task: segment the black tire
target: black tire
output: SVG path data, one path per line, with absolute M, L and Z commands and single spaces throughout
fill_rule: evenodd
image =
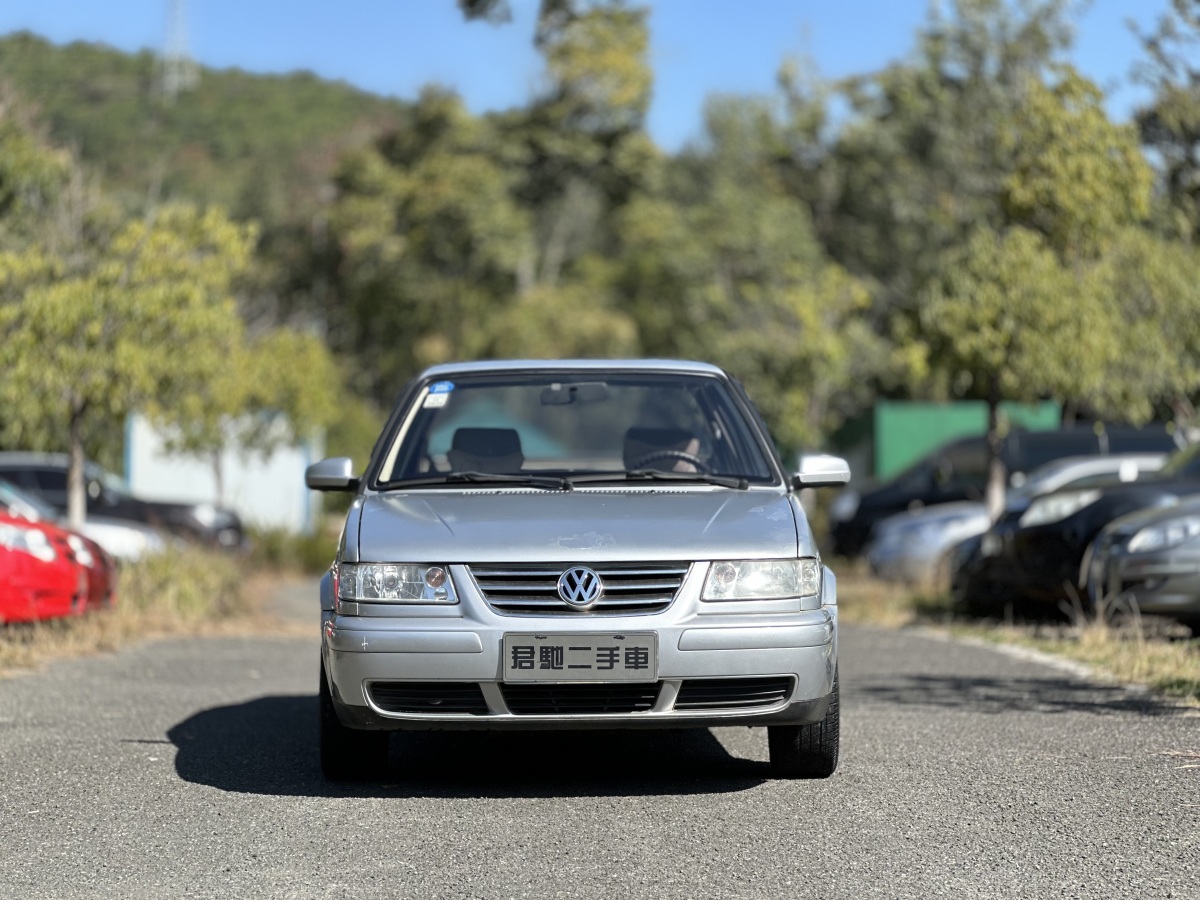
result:
M 335 781 L 356 781 L 376 778 L 386 771 L 387 765 L 390 733 L 386 731 L 369 731 L 349 728 L 341 723 L 334 708 L 326 672 L 322 662 L 319 695 L 319 742 L 321 769 L 327 779 Z
M 768 726 L 768 740 L 771 774 L 777 778 L 827 778 L 833 774 L 838 765 L 840 735 L 839 682 L 836 670 L 828 708 L 822 721 L 810 725 Z

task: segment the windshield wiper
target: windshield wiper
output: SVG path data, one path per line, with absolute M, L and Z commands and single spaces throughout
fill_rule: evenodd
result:
M 749 482 L 745 477 L 729 476 L 696 472 L 674 472 L 651 469 L 638 469 L 624 472 L 598 473 L 574 476 L 568 476 L 565 480 L 575 485 L 595 483 L 639 481 L 658 481 L 709 484 L 743 490 L 748 490 Z
M 443 475 L 403 479 L 388 482 L 380 487 L 385 490 L 400 489 L 414 487 L 441 486 L 465 483 L 476 484 L 498 484 L 533 487 L 548 490 L 557 490 L 568 491 L 572 489 L 572 483 L 565 478 L 522 474 L 487 473 L 476 471 L 449 472 Z

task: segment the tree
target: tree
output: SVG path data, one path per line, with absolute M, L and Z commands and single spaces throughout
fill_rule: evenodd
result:
M 1100 410 L 1115 411 L 1134 421 L 1144 421 L 1164 412 L 1186 428 L 1194 428 L 1199 423 L 1195 406 L 1200 398 L 1200 250 L 1185 240 L 1167 240 L 1145 228 L 1126 228 L 1112 240 L 1088 274 L 1089 291 L 1104 299 L 1114 323 L 1104 334 L 1092 336 L 1107 343 L 1106 357 L 1111 361 L 1087 402 Z
M 1150 103 L 1138 111 L 1136 118 L 1143 142 L 1158 161 L 1161 169 L 1164 230 L 1173 235 L 1185 237 L 1193 242 L 1200 240 L 1200 61 L 1200 7 L 1195 0 L 1171 0 L 1171 7 L 1151 33 L 1140 36 L 1149 59 L 1140 68 L 1140 78 L 1154 89 L 1155 95 Z
M 1022 225 L 1040 232 L 1063 261 L 1095 259 L 1125 227 L 1144 221 L 1149 214 L 1153 175 L 1138 145 L 1136 131 L 1132 126 L 1115 124 L 1107 118 L 1100 89 L 1069 67 L 1059 67 L 1055 83 L 1030 80 L 1017 118 L 1003 134 L 1012 163 L 999 194 L 1006 224 Z
M 921 324 L 932 345 L 933 358 L 950 369 L 951 379 L 987 401 L 988 415 L 989 476 L 986 499 L 989 513 L 995 518 L 1002 509 L 1006 476 L 1000 454 L 1003 432 L 998 410 L 1002 400 L 1033 401 L 1047 395 L 1078 394 L 1092 386 L 1082 361 L 1089 359 L 1086 341 L 1091 335 L 1107 333 L 1108 322 L 1100 320 L 1101 307 L 1077 300 L 1074 281 L 1042 237 L 1028 229 L 1018 226 L 1001 233 L 981 226 L 964 245 L 944 253 L 940 277 L 932 281 L 921 298 Z
M 745 382 L 780 441 L 789 451 L 818 444 L 826 432 L 865 403 L 867 384 L 890 363 L 890 353 L 863 316 L 871 297 L 863 285 L 827 260 L 816 242 L 806 206 L 785 191 L 774 163 L 778 127 L 766 103 L 728 98 L 709 103 L 706 145 L 665 166 L 660 189 L 634 199 L 618 221 L 624 241 L 620 287 L 623 308 L 637 321 L 644 349 L 650 354 L 695 356 L 722 364 Z
M 51 204 L 66 182 L 70 166 L 69 155 L 51 147 L 37 132 L 30 116 L 12 89 L 0 84 L 0 235 L 8 245 L 27 238 L 29 229 Z
M 518 266 L 532 239 L 529 215 L 513 198 L 517 174 L 494 156 L 495 132 L 489 122 L 470 116 L 456 96 L 428 89 L 418 101 L 411 129 L 384 134 L 374 145 L 344 157 L 337 176 L 338 198 L 330 212 L 331 235 L 339 253 L 333 286 L 342 303 L 333 309 L 328 334 L 333 350 L 353 357 L 359 365 L 362 388 L 381 403 L 389 402 L 404 380 L 429 363 L 477 355 L 486 336 L 480 328 L 489 308 L 514 296 Z
M 221 365 L 169 407 L 157 403 L 146 411 L 170 432 L 167 447 L 211 461 L 220 505 L 226 501 L 222 453 L 232 448 L 244 454 L 268 454 L 282 444 L 303 441 L 331 423 L 336 415 L 342 377 L 326 345 L 316 336 L 280 326 L 249 339 L 239 328 Z
M 336 182 L 339 195 L 330 213 L 331 235 L 338 252 L 331 287 L 342 302 L 330 319 L 330 345 L 361 362 L 360 382 L 380 403 L 390 400 L 402 381 L 426 364 L 516 351 L 522 356 L 556 356 L 573 346 L 590 353 L 631 351 L 638 347 L 630 319 L 616 308 L 604 260 L 611 260 L 618 246 L 613 216 L 638 190 L 644 173 L 658 158 L 642 128 L 650 87 L 646 11 L 617 1 L 547 0 L 542 6 L 535 40 L 546 61 L 545 78 L 528 107 L 488 117 L 470 116 L 457 96 L 433 89 L 423 92 L 406 126 L 383 134 L 373 145 L 343 158 Z M 504 4 L 465 3 L 468 16 L 503 19 Z M 567 304 L 585 305 L 585 314 L 568 313 Z
M 56 253 L 48 242 L 28 251 L 0 256 L 0 394 L 6 411 L 5 430 L 16 441 L 50 433 L 63 435 L 70 454 L 68 518 L 73 525 L 81 525 L 85 515 L 83 464 L 88 440 L 113 421 L 121 422 L 137 408 L 172 409 L 220 371 L 241 333 L 232 286 L 249 264 L 254 244 L 253 228 L 231 223 L 221 212 L 170 205 L 149 220 L 122 221 L 109 240 L 80 240 Z
M 1002 204 L 1006 181 L 1014 170 L 1015 130 L 1026 110 L 1029 86 L 1043 79 L 1070 42 L 1066 0 L 1034 0 L 1017 4 L 1004 0 L 956 0 L 936 7 L 918 36 L 915 55 L 873 74 L 849 78 L 836 85 L 835 97 L 848 106 L 852 115 L 836 130 L 821 169 L 825 192 L 814 212 L 821 239 L 833 258 L 855 275 L 876 281 L 879 329 L 886 332 L 916 317 L 914 300 L 928 280 L 936 276 L 942 253 L 963 243 L 980 224 L 1000 229 L 1008 223 Z M 801 119 L 795 131 L 803 140 L 795 151 L 801 171 L 814 168 L 803 155 L 811 140 L 811 104 L 794 104 L 798 93 L 791 91 L 792 107 Z

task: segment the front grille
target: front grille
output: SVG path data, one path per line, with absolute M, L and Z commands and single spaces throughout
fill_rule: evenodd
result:
M 644 712 L 652 708 L 658 695 L 660 683 L 625 684 L 566 684 L 554 685 L 532 684 L 503 684 L 501 690 L 509 711 L 516 715 L 587 715 Z
M 775 677 L 704 679 L 689 679 L 682 683 L 674 705 L 675 710 L 696 710 L 709 709 L 714 710 L 767 707 L 781 703 L 791 694 L 793 680 L 790 676 Z
M 478 564 L 470 567 L 471 573 L 488 603 L 499 612 L 512 614 L 555 615 L 653 613 L 665 610 L 673 601 L 688 570 L 688 563 L 610 563 L 590 566 L 604 582 L 604 593 L 592 606 L 584 610 L 570 606 L 560 598 L 557 588 L 558 578 L 572 565 L 556 564 Z
M 486 715 L 489 710 L 478 683 L 435 682 L 431 683 L 399 682 L 374 682 L 369 685 L 370 698 L 382 710 L 393 713 L 456 714 Z

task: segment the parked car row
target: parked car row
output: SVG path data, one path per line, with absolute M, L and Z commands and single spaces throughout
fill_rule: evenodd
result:
M 915 508 L 957 501 L 982 500 L 987 478 L 987 448 L 984 438 L 977 436 L 952 441 L 917 462 L 898 475 L 881 485 L 843 490 L 831 505 L 831 535 L 834 554 L 853 557 L 863 552 L 875 524 L 886 517 Z M 1033 470 L 1053 460 L 1082 455 L 1095 456 L 1129 453 L 1164 454 L 1179 449 L 1174 436 L 1162 427 L 1131 428 L 1114 426 L 1103 430 L 1083 426 L 1051 431 L 1012 431 L 1003 439 L 1001 455 L 1013 487 L 1019 487 Z
M 1017 475 L 1007 493 L 1005 510 L 992 522 L 976 492 L 973 499 L 939 503 L 930 491 L 901 511 L 881 516 L 881 511 L 906 493 L 916 493 L 921 484 L 964 487 L 972 479 L 953 476 L 973 446 L 968 442 L 954 442 L 879 489 L 838 497 L 832 509 L 834 546 L 843 552 L 859 544 L 876 576 L 910 583 L 945 579 L 958 606 L 975 614 L 996 615 L 1012 608 L 1057 610 L 1065 601 L 1091 608 L 1134 608 L 1141 612 L 1173 616 L 1200 633 L 1200 445 L 1169 453 L 1094 453 L 1058 459 Z M 1112 431 L 1109 450 L 1149 443 L 1156 433 Z M 941 471 L 941 476 L 924 480 L 924 474 Z M 1023 439 L 1028 449 L 1032 433 Z
M 882 519 L 873 527 L 865 552 L 873 573 L 882 578 L 910 583 L 929 583 L 946 574 L 950 549 L 961 542 L 986 532 L 992 524 L 983 501 L 959 501 L 920 507 Z M 1070 488 L 1083 489 L 1134 481 L 1160 470 L 1168 457 L 1164 454 L 1114 454 L 1105 456 L 1081 456 L 1052 461 L 1037 468 L 1017 487 L 1009 489 L 1006 495 L 1006 515 L 1023 513 L 1037 497 Z
M 171 543 L 188 539 L 221 548 L 241 548 L 244 538 L 241 522 L 234 513 L 205 504 L 167 503 L 144 500 L 131 495 L 118 478 L 89 463 L 86 469 L 87 519 L 78 531 L 68 528 L 64 521 L 67 503 L 67 457 L 62 454 L 4 452 L 0 454 L 0 624 L 77 615 L 90 609 L 109 607 L 115 602 L 118 561 L 133 561 L 165 550 Z
M 1174 453 L 1158 472 L 1129 483 L 1053 491 L 1036 499 L 1023 511 L 1008 511 L 983 534 L 957 548 L 951 574 L 952 593 L 965 608 L 982 613 L 996 613 L 1011 603 L 1046 604 L 1053 608 L 1063 601 L 1077 599 L 1086 604 L 1120 596 L 1143 612 L 1168 614 L 1200 629 L 1200 592 L 1192 588 L 1200 578 L 1200 519 L 1200 444 Z
M 134 558 L 163 549 L 166 541 L 174 537 L 221 549 L 236 550 L 245 544 L 244 526 L 236 512 L 206 503 L 170 502 L 144 499 L 133 495 L 120 478 L 89 462 L 85 468 L 88 533 L 120 558 Z M 54 510 L 53 519 L 66 514 L 68 461 L 65 453 L 0 452 L 0 478 Z

